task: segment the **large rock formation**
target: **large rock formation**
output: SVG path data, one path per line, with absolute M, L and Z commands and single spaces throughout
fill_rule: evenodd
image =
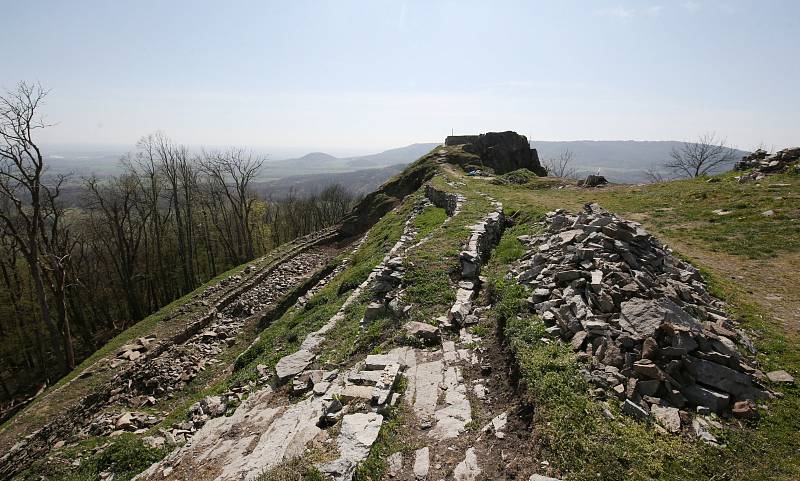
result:
M 483 166 L 492 168 L 498 175 L 523 168 L 533 171 L 540 176 L 546 176 L 546 171 L 540 164 L 537 151 L 531 148 L 527 138 L 512 131 L 492 132 L 478 135 L 456 136 L 448 136 L 445 141 L 446 146 L 462 145 L 465 152 L 479 156 Z

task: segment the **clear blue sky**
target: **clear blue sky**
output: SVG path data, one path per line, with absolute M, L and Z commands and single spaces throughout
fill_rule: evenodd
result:
M 185 144 L 239 144 L 283 151 L 367 152 L 416 142 L 441 141 L 446 134 L 512 129 L 542 140 L 601 139 L 686 140 L 706 131 L 715 131 L 740 148 L 750 148 L 760 142 L 778 147 L 800 143 L 800 1 L 695 0 L 691 1 L 346 1 L 36 1 L 0 0 L 4 48 L 0 49 L 0 86 L 10 88 L 20 80 L 38 81 L 52 90 L 46 108 L 47 120 L 59 123 L 45 134 L 48 142 L 133 144 L 139 136 L 160 129 Z

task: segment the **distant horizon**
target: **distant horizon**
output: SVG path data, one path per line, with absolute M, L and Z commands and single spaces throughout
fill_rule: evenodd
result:
M 417 145 L 434 144 L 443 144 L 444 140 L 440 141 L 420 142 L 414 142 L 377 149 L 356 148 L 346 149 L 290 149 L 272 148 L 268 146 L 228 145 L 199 145 L 183 144 L 176 139 L 177 143 L 184 145 L 191 150 L 198 150 L 202 148 L 213 149 L 223 149 L 227 147 L 242 147 L 267 156 L 267 161 L 277 161 L 294 159 L 317 153 L 329 155 L 341 159 L 364 156 Z M 47 151 L 62 149 L 66 151 L 72 150 L 76 153 L 88 153 L 92 152 L 100 154 L 117 154 L 121 155 L 135 151 L 135 142 L 128 145 L 120 144 L 64 142 L 54 143 L 47 142 L 40 145 L 45 149 L 45 157 L 59 154 L 59 152 Z M 686 142 L 688 141 L 669 139 L 663 140 L 641 139 L 545 139 L 529 140 L 535 146 L 536 142 L 661 142 Z M 752 151 L 741 147 L 728 141 L 726 146 L 735 150 Z M 794 145 L 774 146 L 775 151 Z M 274 152 L 283 152 L 279 156 Z

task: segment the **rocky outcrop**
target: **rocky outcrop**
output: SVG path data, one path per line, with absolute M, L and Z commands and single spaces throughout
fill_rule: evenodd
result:
M 482 166 L 492 168 L 496 174 L 502 174 L 523 168 L 530 170 L 540 176 L 545 176 L 546 172 L 540 163 L 537 151 L 531 148 L 527 138 L 511 131 L 504 132 L 491 132 L 479 135 L 457 136 L 448 136 L 445 141 L 445 146 L 461 146 L 465 152 L 479 156 Z
M 800 172 L 800 164 L 797 163 L 800 159 L 800 147 L 787 148 L 771 154 L 762 149 L 759 149 L 752 153 L 745 156 L 735 164 L 734 170 L 741 171 L 746 171 L 751 171 L 736 178 L 741 183 L 759 180 L 767 175 L 775 173 L 784 172 L 792 169 L 796 172 Z
M 590 174 L 585 179 L 578 182 L 578 186 L 589 188 L 598 187 L 602 185 L 608 184 L 608 180 L 604 176 L 600 175 Z
M 433 176 L 436 170 L 436 164 L 430 160 L 429 156 L 425 156 L 411 165 L 399 175 L 386 182 L 377 190 L 364 197 L 343 220 L 338 229 L 340 237 L 347 238 L 364 233 L 382 217 L 402 202 L 405 197 L 418 189 Z
M 679 409 L 685 411 L 696 406 L 702 411 L 709 410 L 728 414 L 736 401 L 764 399 L 771 395 L 761 384 L 764 375 L 744 359 L 735 343 L 752 346 L 749 340 L 724 311 L 724 305 L 709 294 L 699 272 L 689 264 L 679 259 L 638 224 L 621 219 L 592 204 L 582 214 L 570 215 L 561 210 L 547 214 L 547 234 L 519 239 L 531 249 L 510 272 L 521 283 L 532 287 L 529 305 L 546 323 L 548 332 L 570 342 L 572 347 L 588 363 L 583 373 L 588 380 L 623 401 L 623 411 L 635 417 L 648 417 L 651 413 L 672 432 L 680 427 Z

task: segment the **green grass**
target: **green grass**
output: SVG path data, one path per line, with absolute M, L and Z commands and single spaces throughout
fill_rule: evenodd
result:
M 447 216 L 444 209 L 429 204 L 419 215 L 418 213 L 413 222 L 414 226 L 418 231 L 418 238 L 422 239 L 443 223 Z
M 43 478 L 52 481 L 85 481 L 99 479 L 99 473 L 106 471 L 114 472 L 115 480 L 126 481 L 132 478 L 168 453 L 168 449 L 155 449 L 147 446 L 136 436 L 126 433 L 114 438 L 94 439 L 64 450 L 60 453 L 65 459 L 71 462 L 80 451 L 89 452 L 107 441 L 110 445 L 93 454 L 84 457 L 79 467 L 73 468 L 69 462 L 61 463 L 55 463 L 42 459 L 38 460 L 27 470 L 19 475 L 16 479 L 27 481 L 38 481 Z
M 734 172 L 714 178 L 719 182 L 708 182 L 708 177 L 639 186 L 628 186 L 594 189 L 567 188 L 563 189 L 551 189 L 552 182 L 545 179 L 537 180 L 521 186 L 500 186 L 477 180 L 466 178 L 468 184 L 500 199 L 512 210 L 524 210 L 533 205 L 544 210 L 563 208 L 575 211 L 588 202 L 597 202 L 607 209 L 622 215 L 644 219 L 661 234 L 692 244 L 703 245 L 713 250 L 754 259 L 773 257 L 783 252 L 800 252 L 800 176 L 788 174 L 772 176 L 758 183 L 739 184 L 734 178 Z M 714 213 L 717 208 L 732 212 L 721 216 Z M 776 214 L 768 218 L 760 214 L 772 209 Z M 774 184 L 789 184 L 780 187 Z
M 314 467 L 314 456 L 307 456 L 298 457 L 283 463 L 269 470 L 258 477 L 255 481 L 325 481 L 328 479 Z

